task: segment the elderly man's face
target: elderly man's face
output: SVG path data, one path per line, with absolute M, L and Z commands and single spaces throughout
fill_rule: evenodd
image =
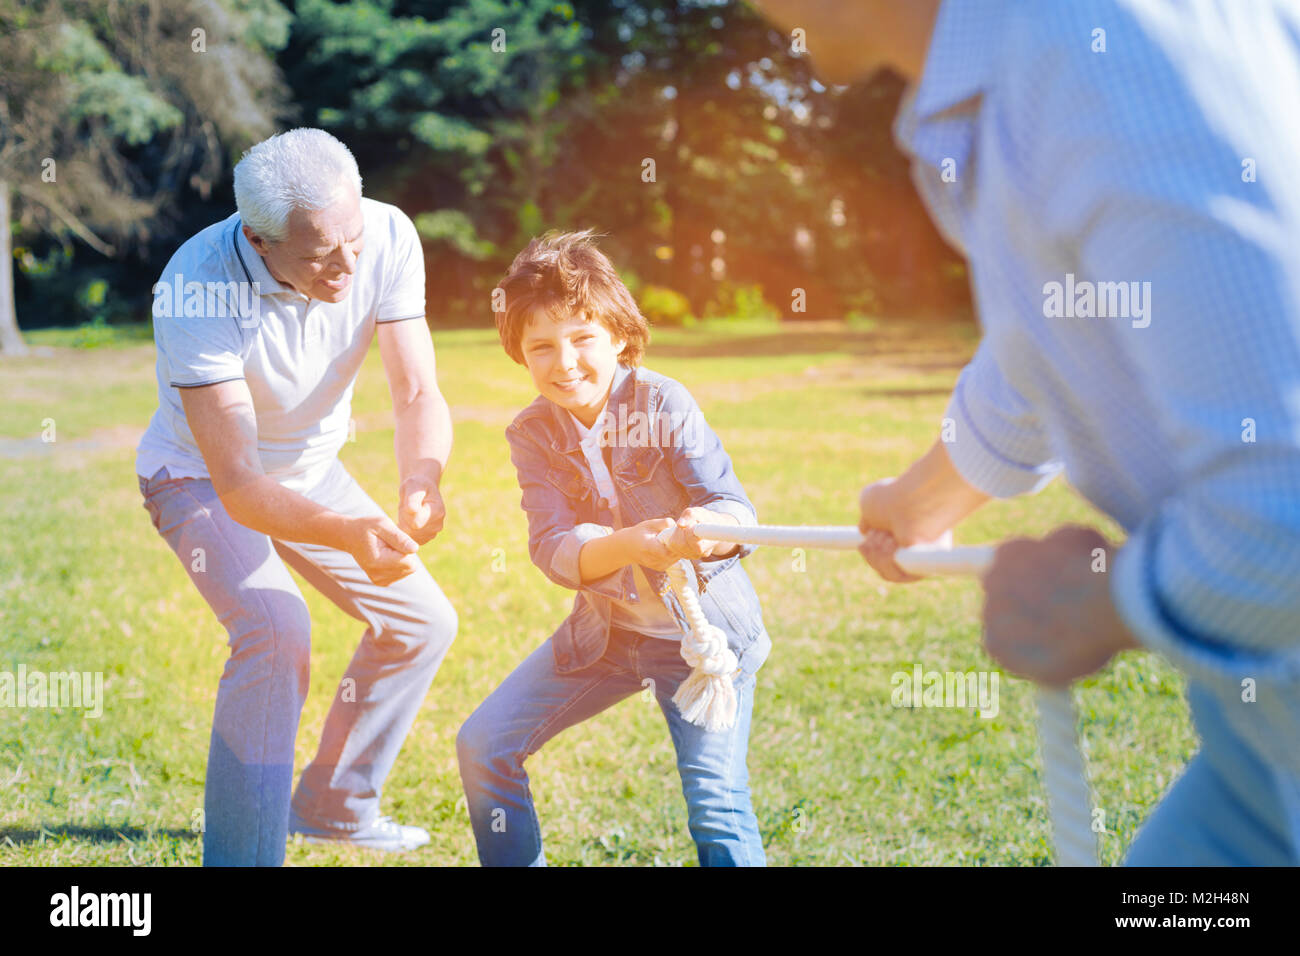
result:
M 283 284 L 310 298 L 330 302 L 340 302 L 350 294 L 356 264 L 363 247 L 364 220 L 359 195 L 349 185 L 334 204 L 318 210 L 293 209 L 288 220 L 288 237 L 282 242 L 270 245 L 244 227 L 245 235 L 264 260 L 270 273 Z

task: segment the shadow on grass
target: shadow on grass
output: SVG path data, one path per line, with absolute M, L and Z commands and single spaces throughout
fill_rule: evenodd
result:
M 16 845 L 39 842 L 43 839 L 57 839 L 62 837 L 95 843 L 114 843 L 125 839 L 129 841 L 159 838 L 197 840 L 201 834 L 185 828 L 161 829 L 145 829 L 137 827 L 84 826 L 62 825 L 48 827 L 43 825 L 34 829 L 26 828 L 0 828 L 0 845 L 8 841 Z

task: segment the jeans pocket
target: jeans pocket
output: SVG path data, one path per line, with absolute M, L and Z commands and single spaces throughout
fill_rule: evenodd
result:
M 756 679 L 756 674 L 766 661 L 772 649 L 771 639 L 764 627 L 755 638 L 739 654 L 739 663 L 743 676 L 740 680 L 749 679 Z
M 157 486 L 167 481 L 172 480 L 169 472 L 166 466 L 162 466 L 155 471 L 152 475 L 146 478 L 139 475 L 142 490 L 148 493 L 151 488 L 156 490 Z
M 141 492 L 144 499 L 143 506 L 149 514 L 155 529 L 161 532 L 161 508 L 158 501 L 166 491 L 180 486 L 182 482 L 194 480 L 182 477 L 173 478 L 167 468 L 163 466 L 147 479 L 138 475 Z
M 146 511 L 155 530 L 160 532 L 160 516 L 158 510 L 146 493 L 142 502 L 142 506 Z M 145 483 L 143 479 L 141 480 L 142 492 L 144 489 Z

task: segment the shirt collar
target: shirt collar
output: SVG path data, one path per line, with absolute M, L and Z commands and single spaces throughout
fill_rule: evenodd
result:
M 922 74 L 916 86 L 912 109 L 919 120 L 924 120 L 979 95 L 989 86 L 1007 18 L 1007 0 L 943 0 L 937 13 Z
M 991 86 L 1002 35 L 1006 28 L 1006 0 L 943 0 L 936 15 L 924 66 L 918 80 L 905 90 L 893 128 L 894 139 L 902 151 L 936 167 L 949 157 L 964 165 L 971 137 L 971 111 L 948 113 L 959 105 L 970 103 Z
M 972 170 L 978 118 L 983 96 L 992 87 L 1011 0 L 944 0 L 938 10 L 921 76 L 905 93 L 893 129 L 895 140 L 901 151 L 913 159 L 911 175 L 919 193 L 938 229 L 958 251 L 966 251 L 966 216 L 974 180 Z
M 560 433 L 552 444 L 555 450 L 562 453 L 570 453 L 580 448 L 581 439 L 575 420 L 569 412 L 548 399 Z M 619 363 L 616 367 L 609 392 L 601 416 L 605 415 L 611 406 L 617 407 L 617 402 L 624 399 L 625 393 L 635 379 L 631 367 Z M 598 427 L 602 418 L 598 417 L 595 423 Z
M 568 413 L 571 420 L 579 437 L 580 444 L 593 442 L 600 435 L 603 422 L 609 406 L 608 398 L 598 414 L 593 426 L 589 430 L 570 410 Z
M 254 249 L 242 231 L 242 219 L 237 216 L 235 222 L 235 233 L 233 241 L 237 259 L 248 282 L 256 288 L 260 295 L 288 294 L 303 298 L 299 293 L 281 283 L 273 277 L 260 254 Z

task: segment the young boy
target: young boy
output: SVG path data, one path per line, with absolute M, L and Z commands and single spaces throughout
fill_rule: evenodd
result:
M 495 316 L 506 353 L 529 370 L 540 396 L 517 416 L 506 432 L 529 521 L 530 557 L 550 579 L 577 592 L 570 616 L 472 714 L 457 735 L 458 758 L 480 860 L 485 865 L 545 865 L 541 834 L 523 763 L 553 736 L 652 684 L 676 749 L 689 823 L 701 865 L 764 865 L 764 852 L 750 800 L 746 756 L 756 673 L 771 649 L 757 597 L 739 560 L 754 548 L 701 539 L 691 530 L 698 523 L 756 524 L 756 516 L 725 451 L 684 386 L 639 366 L 650 336 L 646 320 L 589 231 L 536 238 L 516 258 L 501 285 L 505 306 Z M 691 670 L 679 654 L 685 618 L 663 572 L 685 559 L 708 620 L 724 631 L 737 660 L 737 715 L 732 729 L 712 733 L 686 722 L 671 699 Z M 675 528 L 669 547 L 658 536 L 667 528 Z

